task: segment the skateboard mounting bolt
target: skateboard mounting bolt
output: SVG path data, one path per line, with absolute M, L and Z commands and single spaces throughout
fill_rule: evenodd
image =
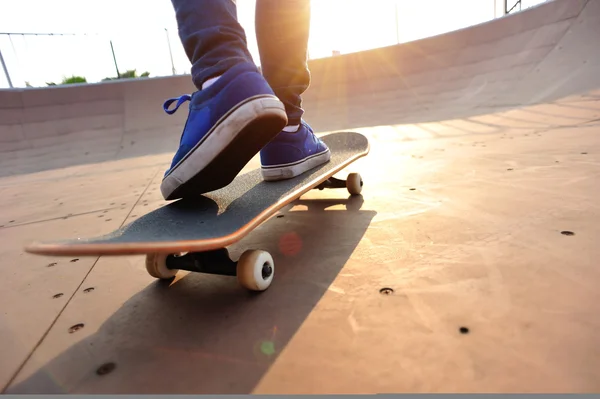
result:
M 107 374 L 111 372 L 116 368 L 116 364 L 111 362 L 110 363 L 106 363 L 100 366 L 96 371 L 97 374 L 99 375 L 103 375 Z
M 84 326 L 84 324 L 83 323 L 79 323 L 69 328 L 69 333 L 73 333 L 83 328 Z

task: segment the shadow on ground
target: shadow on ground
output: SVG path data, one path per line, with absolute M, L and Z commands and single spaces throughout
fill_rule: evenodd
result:
M 257 294 L 245 291 L 231 277 L 191 274 L 173 282 L 155 282 L 133 296 L 115 313 L 103 323 L 97 332 L 79 342 L 46 364 L 29 378 L 9 388 L 6 393 L 147 393 L 251 393 L 308 317 L 357 247 L 376 213 L 370 210 L 362 210 L 362 195 L 342 200 L 300 200 L 282 213 L 282 217 L 273 218 L 231 249 L 231 255 L 237 257 L 245 248 L 262 248 L 272 253 L 276 266 L 275 281 L 267 291 Z M 94 314 L 82 314 L 82 319 L 91 318 Z

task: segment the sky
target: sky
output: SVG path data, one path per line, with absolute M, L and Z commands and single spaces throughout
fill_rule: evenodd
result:
M 89 82 L 96 82 L 106 77 L 116 77 L 116 71 L 111 48 L 112 42 L 119 70 L 136 69 L 140 74 L 147 71 L 153 76 L 164 76 L 173 74 L 169 46 L 173 55 L 173 62 L 176 74 L 189 73 L 190 65 L 179 40 L 174 12 L 170 0 L 0 0 L 0 32 L 19 33 L 77 33 L 73 36 L 44 36 L 0 35 L 0 47 L 14 87 L 24 87 L 27 81 L 33 86 L 45 86 L 47 82 L 60 82 L 64 76 L 85 76 Z M 451 31 L 491 20 L 498 14 L 496 7 L 502 8 L 503 0 L 311 0 L 311 30 L 309 42 L 310 58 L 331 57 L 333 50 L 343 54 L 406 42 Z M 249 49 L 257 64 L 259 60 L 254 30 L 254 0 L 237 0 L 238 18 L 247 35 Z M 0 67 L 0 88 L 8 88 L 7 78 Z M 523 8 L 539 4 L 545 0 L 523 0 Z

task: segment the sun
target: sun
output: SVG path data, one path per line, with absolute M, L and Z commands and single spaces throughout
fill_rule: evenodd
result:
M 338 51 L 342 54 L 395 44 L 397 42 L 395 11 L 395 0 L 311 0 L 311 30 L 309 42 L 310 58 L 318 58 L 331 56 L 333 51 Z
M 309 55 L 311 59 L 331 56 L 335 50 L 343 54 L 396 44 L 397 40 L 395 11 L 397 7 L 397 0 L 311 0 L 311 14 L 309 48 Z M 238 1 L 238 18 L 246 33 L 249 48 L 256 62 L 259 62 L 254 26 L 255 1 Z

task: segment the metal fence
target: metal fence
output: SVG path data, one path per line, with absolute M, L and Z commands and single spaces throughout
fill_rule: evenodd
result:
M 13 32 L 0 32 L 0 59 L 4 74 L 0 78 L 0 87 L 10 87 L 43 86 L 62 83 L 74 78 L 84 78 L 86 82 L 97 82 L 108 79 L 137 76 L 147 73 L 151 76 L 162 76 L 189 73 L 190 65 L 177 37 L 165 29 L 151 32 L 139 32 L 126 37 L 113 37 L 101 34 L 41 33 Z

